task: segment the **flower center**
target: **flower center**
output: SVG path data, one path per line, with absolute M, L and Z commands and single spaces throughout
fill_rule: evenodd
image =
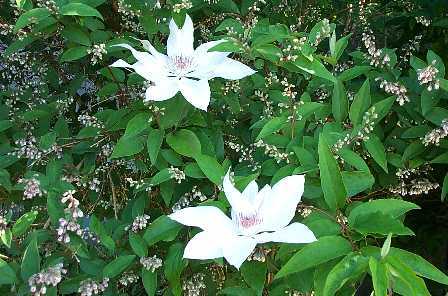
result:
M 261 216 L 260 218 L 258 214 L 259 213 L 249 214 L 238 213 L 238 221 L 240 226 L 244 229 L 248 229 L 260 224 L 261 224 L 262 220 Z
M 193 71 L 196 65 L 194 60 L 193 57 L 185 56 L 173 56 L 175 57 L 171 57 L 171 63 L 169 72 L 173 75 L 179 77 L 185 76 Z

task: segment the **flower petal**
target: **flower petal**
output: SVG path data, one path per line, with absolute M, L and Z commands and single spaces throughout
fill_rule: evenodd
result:
M 224 177 L 223 182 L 223 189 L 227 199 L 229 203 L 232 208 L 232 210 L 237 210 L 242 208 L 242 194 L 235 188 L 230 179 L 230 168 Z
M 274 242 L 295 243 L 310 243 L 317 240 L 314 234 L 306 225 L 299 223 L 293 223 L 283 228 L 274 232 L 269 233 L 267 232 L 256 235 L 256 239 L 258 243 Z
M 210 102 L 210 94 L 211 94 L 209 85 L 207 80 L 195 80 L 184 78 L 178 81 L 179 88 L 181 92 L 185 99 L 195 107 L 205 111 L 207 111 L 207 108 Z
M 295 214 L 297 205 L 300 201 L 303 193 L 305 179 L 303 175 L 292 175 L 284 178 L 277 182 L 272 188 L 266 187 L 261 190 L 259 194 L 263 194 L 264 196 L 260 211 L 263 221 L 261 227 L 261 231 L 275 231 L 287 226 Z
M 236 80 L 241 79 L 247 76 L 253 75 L 256 71 L 247 66 L 240 62 L 227 57 L 222 60 L 222 62 L 214 68 L 211 78 L 219 77 L 232 80 Z
M 170 30 L 170 34 L 167 41 L 167 53 L 169 57 L 180 56 L 191 56 L 193 53 L 193 41 L 194 43 L 193 32 L 194 32 L 193 23 L 190 17 L 186 15 L 184 24 L 180 30 L 173 19 L 171 20 L 169 26 Z
M 198 227 L 204 230 L 217 232 L 223 234 L 233 233 L 233 225 L 231 220 L 221 210 L 216 207 L 212 206 L 200 206 L 198 207 L 190 207 L 179 210 L 169 215 L 169 219 L 170 218 L 184 225 Z
M 242 193 L 243 197 L 253 202 L 250 202 L 253 204 L 258 193 L 258 185 L 255 180 L 252 180 L 246 187 L 243 191 Z
M 110 67 L 114 67 L 129 68 L 133 68 L 133 65 L 132 65 L 121 59 L 118 60 L 114 62 L 114 63 L 110 65 Z
M 177 84 L 177 81 L 173 79 L 167 79 L 163 80 L 160 80 L 154 85 L 147 88 L 145 95 L 145 102 L 150 101 L 163 101 L 171 98 L 176 95 L 176 94 L 179 90 L 179 88 Z
M 256 240 L 250 237 L 242 236 L 235 236 L 230 239 L 224 240 L 223 250 L 223 254 L 227 261 L 232 265 L 239 269 L 243 262 L 244 262 L 254 249 L 256 245 Z
M 208 231 L 202 231 L 194 236 L 188 243 L 184 251 L 183 257 L 190 259 L 203 259 L 201 260 L 209 259 L 213 259 L 223 257 L 222 242 L 222 236 L 220 233 Z

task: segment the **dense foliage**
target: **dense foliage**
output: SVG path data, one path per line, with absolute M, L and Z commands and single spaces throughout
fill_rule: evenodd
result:
M 445 212 L 431 213 L 411 230 L 404 217 L 426 206 L 421 200 L 433 200 L 442 209 L 448 192 L 448 85 L 444 63 L 448 58 L 448 8 L 444 1 L 216 0 L 166 0 L 0 0 L 0 295 L 146 295 L 352 295 L 363 287 L 377 295 L 445 295 L 448 276 L 428 261 L 441 262 L 436 258 L 419 256 L 409 242 L 446 254 L 446 227 L 432 227 L 434 221 L 446 221 Z M 266 243 L 258 246 L 239 270 L 222 260 L 183 260 L 184 246 L 199 229 L 180 225 L 167 216 L 187 206 L 210 205 L 229 213 L 229 203 L 222 189 L 223 176 L 231 167 L 236 185 L 241 191 L 254 179 L 259 185 L 274 184 L 288 175 L 305 174 L 305 190 L 294 219 L 308 226 L 319 240 L 308 244 Z M 113 45 L 126 44 L 145 52 L 138 39 L 148 39 L 159 52 L 165 52 L 171 17 L 181 28 L 188 12 L 195 26 L 195 47 L 210 40 L 226 39 L 209 51 L 231 52 L 230 56 L 257 71 L 239 80 L 210 79 L 211 101 L 206 111 L 193 107 L 180 92 L 167 101 L 144 101 L 149 82 L 133 71 L 109 66 L 121 58 L 131 64 L 136 61 L 130 51 Z

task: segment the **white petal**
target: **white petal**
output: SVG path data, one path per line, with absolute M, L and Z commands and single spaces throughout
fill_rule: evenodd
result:
M 222 244 L 222 237 L 216 232 L 207 231 L 203 231 L 195 235 L 188 243 L 184 251 L 183 257 L 190 259 L 213 259 L 223 257 Z
M 224 177 L 223 182 L 223 189 L 227 199 L 229 203 L 232 208 L 232 210 L 237 210 L 235 211 L 241 210 L 242 204 L 242 194 L 235 188 L 230 179 L 230 168 Z
M 145 101 L 162 101 L 167 100 L 171 98 L 176 95 L 176 94 L 179 90 L 176 80 L 172 79 L 164 79 L 166 80 L 161 80 L 157 81 L 155 85 L 148 87 L 145 94 Z
M 143 48 L 150 52 L 152 55 L 156 56 L 163 55 L 163 56 L 165 55 L 161 53 L 156 50 L 148 40 L 143 40 L 133 37 L 135 39 L 141 42 Z
M 185 99 L 195 107 L 202 110 L 207 111 L 207 108 L 210 102 L 210 94 L 211 94 L 209 85 L 207 80 L 194 80 L 186 78 L 183 78 L 178 81 L 179 88 L 181 92 Z
M 217 66 L 221 64 L 226 57 L 231 53 L 227 52 L 208 52 L 209 49 L 225 41 L 226 40 L 220 40 L 216 41 L 207 42 L 202 44 L 196 48 L 194 54 L 196 65 L 196 70 L 192 73 L 188 74 L 192 77 L 200 79 L 210 79 L 214 77 L 214 71 Z
M 109 66 L 112 67 L 116 67 L 129 68 L 133 68 L 133 66 L 132 65 L 128 63 L 123 60 L 120 59 L 114 62 L 114 63 Z
M 234 80 L 241 79 L 247 76 L 253 75 L 256 71 L 255 71 L 249 67 L 238 61 L 234 60 L 230 58 L 224 58 L 222 62 L 218 65 L 217 65 L 213 71 L 213 77 L 219 77 L 227 79 Z
M 255 201 L 255 199 L 258 193 L 258 185 L 255 180 L 254 180 L 250 182 L 243 191 L 242 193 L 243 197 L 251 201 Z
M 227 261 L 232 265 L 239 269 L 243 262 L 244 262 L 254 249 L 256 245 L 255 239 L 249 237 L 243 236 L 234 236 L 234 238 L 225 241 L 223 247 L 223 254 Z
M 193 23 L 190 17 L 186 15 L 184 24 L 180 30 L 173 19 L 170 22 L 169 26 L 170 30 L 170 34 L 167 41 L 167 53 L 169 57 L 180 56 L 191 56 L 193 53 L 193 44 L 194 40 L 193 35 L 194 28 L 193 27 Z
M 297 205 L 300 201 L 303 193 L 305 179 L 303 175 L 296 175 L 283 178 L 274 185 L 270 191 L 267 187 L 258 194 L 265 194 L 260 212 L 263 220 L 261 227 L 262 231 L 275 231 L 284 227 L 290 223 L 295 214 Z
M 204 230 L 212 231 L 224 234 L 233 233 L 233 225 L 231 220 L 221 210 L 216 207 L 210 206 L 201 206 L 197 207 L 190 207 L 179 210 L 168 216 L 172 219 L 184 225 L 198 227 Z
M 309 243 L 317 240 L 314 234 L 306 225 L 299 223 L 293 223 L 288 226 L 277 231 L 270 233 L 264 232 L 266 233 L 261 233 L 256 236 L 257 243 L 275 242 L 294 243 Z

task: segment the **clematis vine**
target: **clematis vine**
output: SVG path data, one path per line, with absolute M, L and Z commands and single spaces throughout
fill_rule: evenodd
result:
M 212 48 L 225 40 L 207 42 L 193 49 L 194 38 L 193 33 L 194 29 L 192 19 L 187 14 L 183 27 L 179 29 L 173 19 L 169 24 L 170 32 L 167 42 L 167 55 L 160 53 L 146 40 L 140 40 L 144 49 L 149 52 L 141 52 L 126 44 L 120 44 L 116 45 L 130 50 L 138 62 L 131 65 L 120 59 L 110 66 L 115 67 L 122 67 L 132 69 L 141 76 L 153 84 L 146 89 L 145 101 L 163 101 L 172 98 L 180 91 L 186 100 L 195 107 L 206 111 L 210 101 L 210 88 L 208 82 L 211 78 L 219 77 L 232 80 L 236 80 L 253 74 L 255 71 L 240 62 L 228 57 L 229 52 L 208 52 Z
M 189 207 L 175 212 L 168 217 L 184 225 L 198 227 L 203 230 L 194 236 L 188 243 L 184 252 L 184 258 L 195 259 L 213 259 L 223 257 L 232 265 L 239 268 L 252 252 L 258 244 L 269 242 L 300 243 L 309 243 L 315 241 L 316 237 L 310 229 L 303 224 L 296 222 L 289 224 L 294 217 L 297 205 L 300 201 L 304 188 L 304 175 L 295 175 L 286 177 L 276 183 L 273 187 L 266 185 L 259 192 L 257 183 L 253 181 L 241 192 L 237 190 L 231 182 L 229 172 L 224 176 L 223 186 L 225 194 L 231 206 L 231 218 L 227 217 L 218 207 L 209 206 Z

